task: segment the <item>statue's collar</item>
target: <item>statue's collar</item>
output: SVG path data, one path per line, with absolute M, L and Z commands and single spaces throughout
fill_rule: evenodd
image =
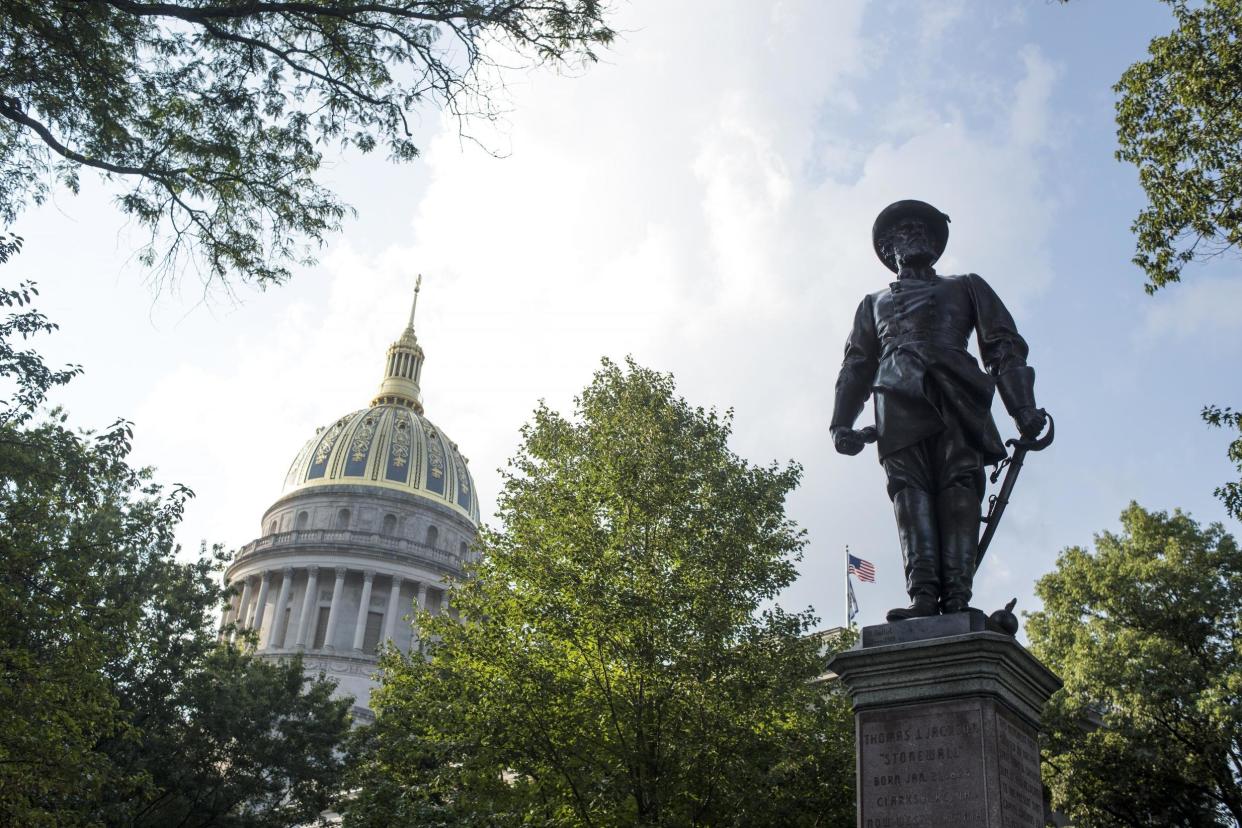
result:
M 932 281 L 936 279 L 937 275 L 935 269 L 930 266 L 920 268 L 903 268 L 897 275 L 899 281 L 909 280 Z

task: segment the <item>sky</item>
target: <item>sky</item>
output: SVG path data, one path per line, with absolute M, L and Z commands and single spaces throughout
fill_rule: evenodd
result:
M 136 423 L 134 460 L 196 491 L 178 537 L 189 552 L 204 541 L 237 548 L 254 538 L 293 458 L 315 429 L 368 404 L 381 378 L 385 348 L 403 329 L 416 273 L 424 277 L 418 313 L 426 413 L 469 457 L 487 522 L 506 462 L 539 399 L 566 413 L 604 356 L 671 372 L 688 401 L 734 411 L 733 450 L 753 463 L 797 461 L 805 473 L 786 509 L 808 536 L 798 579 L 779 599 L 789 609 L 815 608 L 823 627 L 844 623 L 844 548 L 875 563 L 877 583 L 857 585 L 861 624 L 881 623 L 887 608 L 906 604 L 895 526 L 874 448 L 850 458 L 833 452 L 827 430 L 842 347 L 858 301 L 891 278 L 870 249 L 870 225 L 881 207 L 900 198 L 924 198 L 951 216 L 951 235 L 940 273 L 980 273 L 1004 299 L 1031 347 L 1038 401 L 1057 419 L 1056 443 L 1028 461 L 975 586 L 975 606 L 991 611 L 1016 596 L 1019 611 L 1038 608 L 1033 583 L 1054 567 L 1059 551 L 1119 528 L 1118 514 L 1133 500 L 1150 509 L 1185 509 L 1202 522 L 1229 521 L 1211 489 L 1230 478 L 1225 435 L 1200 423 L 1204 403 L 1239 404 L 1236 367 L 1242 356 L 1242 284 L 1235 259 L 1189 270 L 1185 282 L 1147 297 L 1128 226 L 1143 203 L 1134 169 L 1114 160 L 1113 83 L 1171 23 L 1167 8 L 1154 0 L 862 1 L 633 0 L 614 5 L 618 41 L 583 72 L 510 72 L 499 124 L 473 124 L 466 140 L 453 122 L 428 112 L 418 123 L 424 155 L 412 165 L 392 166 L 379 156 L 333 156 L 324 176 L 358 211 L 311 266 L 277 289 L 205 293 L 194 275 L 156 286 L 132 255 L 142 238 L 111 203 L 117 192 L 86 174 L 81 195 L 60 192 L 12 226 L 27 242 L 4 276 L 37 281 L 42 308 L 61 328 L 39 346 L 53 363 L 80 363 L 86 372 L 54 397 L 81 427 L 103 428 L 120 416 Z M 995 411 L 1003 435 L 1016 434 L 998 401 Z

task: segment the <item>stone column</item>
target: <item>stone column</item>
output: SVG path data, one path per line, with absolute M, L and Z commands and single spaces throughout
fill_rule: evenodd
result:
M 372 587 L 375 571 L 365 570 L 363 574 L 363 586 L 353 640 L 353 650 L 361 652 L 364 641 L 366 622 L 368 617 Z
M 1042 708 L 1062 682 L 1008 635 L 990 630 L 982 612 L 971 612 L 864 627 L 859 645 L 835 657 L 829 666 L 849 690 L 855 710 L 858 826 L 898 825 L 967 828 L 1039 828 L 1045 825 L 1037 737 Z
M 267 644 L 267 649 L 275 649 L 283 646 L 286 633 L 286 621 L 285 608 L 289 601 L 293 571 L 292 567 L 287 566 L 282 569 L 282 580 L 274 612 L 275 616 L 272 621 L 271 630 Z
M 311 565 L 307 567 L 308 579 L 301 612 L 298 623 L 295 639 L 295 647 L 309 649 L 312 642 L 308 640 L 309 631 L 312 630 L 313 619 L 317 614 L 317 581 L 318 565 Z
M 245 627 L 248 616 L 252 594 L 251 578 L 247 575 L 243 580 L 243 588 L 237 612 L 234 618 L 234 622 L 239 628 Z
M 271 570 L 263 570 L 261 577 L 261 581 L 254 614 L 254 620 L 251 626 L 257 633 L 261 630 L 265 612 L 267 598 L 270 586 Z
M 393 575 L 391 583 L 387 610 L 385 620 L 385 631 L 384 636 L 386 640 L 395 641 L 395 630 L 397 617 L 400 611 L 400 596 L 403 579 L 401 575 Z
M 335 567 L 336 576 L 327 623 L 324 641 L 324 649 L 330 651 L 334 649 L 334 640 L 336 629 L 336 624 L 339 617 L 341 601 L 346 573 L 346 567 Z

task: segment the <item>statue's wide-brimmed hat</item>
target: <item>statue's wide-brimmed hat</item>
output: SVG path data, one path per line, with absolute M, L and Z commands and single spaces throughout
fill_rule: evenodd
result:
M 894 202 L 882 210 L 873 224 L 873 246 L 878 257 L 893 272 L 898 272 L 898 266 L 893 256 L 881 250 L 881 241 L 889 229 L 901 221 L 912 218 L 923 221 L 931 233 L 935 251 L 935 258 L 933 262 L 942 255 L 946 247 L 949 234 L 949 216 L 924 201 L 910 199 Z

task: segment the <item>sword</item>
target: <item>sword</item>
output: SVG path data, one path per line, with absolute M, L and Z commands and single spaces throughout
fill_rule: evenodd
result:
M 990 496 L 988 514 L 980 520 L 986 527 L 979 542 L 975 563 L 976 572 L 992 540 L 1008 502 L 1027 453 L 1031 451 L 1040 451 L 1046 448 L 1053 442 L 1055 431 L 1053 418 L 1041 409 L 1049 421 L 1045 435 L 1030 440 L 1012 439 L 1006 441 L 1006 445 L 1014 448 L 1013 455 L 1002 460 L 990 475 L 990 482 L 995 484 L 1004 471 L 1005 477 L 999 492 Z

